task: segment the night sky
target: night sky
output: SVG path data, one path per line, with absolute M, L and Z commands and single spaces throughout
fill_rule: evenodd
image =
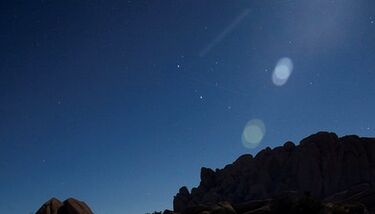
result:
M 236 1 L 223 0 L 101 1 L 1 1 L 0 8 L 0 213 L 17 214 L 35 212 L 45 201 L 54 196 L 62 200 L 72 196 L 88 203 L 95 213 L 104 214 L 143 213 L 172 208 L 173 196 L 183 184 L 190 188 L 199 184 L 200 167 L 222 168 L 242 154 L 248 153 L 255 154 L 262 148 L 279 146 L 288 140 L 298 143 L 302 138 L 321 130 L 334 131 L 339 135 L 354 134 L 365 136 L 375 136 L 375 0 L 258 0 Z

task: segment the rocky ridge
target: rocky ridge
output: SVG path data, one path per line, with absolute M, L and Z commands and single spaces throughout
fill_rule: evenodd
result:
M 233 163 L 226 166 L 222 169 L 213 170 L 208 168 L 201 168 L 201 181 L 198 187 L 194 188 L 190 192 L 186 187 L 182 187 L 174 198 L 173 203 L 174 211 L 182 213 L 200 206 L 213 205 L 217 206 L 225 201 L 232 205 L 251 202 L 255 200 L 262 201 L 275 199 L 275 195 L 286 192 L 308 193 L 310 197 L 329 202 L 352 202 L 364 200 L 375 202 L 373 187 L 375 183 L 375 139 L 359 137 L 354 135 L 339 137 L 334 133 L 320 132 L 303 139 L 298 146 L 291 142 L 287 142 L 282 146 L 272 149 L 268 147 L 260 152 L 254 157 L 248 154 L 240 157 Z M 363 188 L 353 196 L 353 189 Z

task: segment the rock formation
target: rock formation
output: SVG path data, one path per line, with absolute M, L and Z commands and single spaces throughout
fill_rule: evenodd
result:
M 351 196 L 357 197 L 356 200 L 348 200 L 342 201 L 341 199 L 337 201 L 323 201 L 313 197 L 307 193 L 302 193 L 291 191 L 287 192 L 284 192 L 271 198 L 262 200 L 254 200 L 237 204 L 232 204 L 228 202 L 222 202 L 210 204 L 204 204 L 192 206 L 187 208 L 181 212 L 176 212 L 167 210 L 162 213 L 165 214 L 287 214 L 362 214 L 367 214 L 374 213 L 374 209 L 371 209 L 375 196 L 374 191 L 370 194 L 359 193 L 360 197 L 356 196 L 358 193 Z M 339 194 L 339 198 L 344 196 Z M 355 191 L 351 193 L 357 192 Z
M 53 198 L 51 199 L 45 203 L 40 208 L 36 213 L 37 214 L 93 214 L 93 213 L 89 207 L 87 206 L 85 202 L 79 201 L 73 198 L 66 199 L 63 203 L 58 200 L 59 199 Z
M 282 146 L 272 149 L 268 147 L 260 152 L 254 157 L 250 155 L 242 155 L 235 162 L 215 171 L 211 169 L 202 167 L 200 176 L 201 180 L 199 186 L 189 191 L 187 187 L 181 187 L 173 201 L 174 211 L 166 210 L 162 214 L 282 214 L 286 213 L 293 214 L 366 214 L 375 213 L 375 138 L 365 138 L 352 135 L 339 138 L 335 133 L 320 132 L 304 139 L 297 145 L 291 142 L 287 142 Z M 61 202 L 55 198 L 51 198 L 35 214 L 94 214 L 84 202 L 71 198 Z M 153 212 L 157 214 L 162 212 Z
M 44 203 L 36 213 L 37 214 L 57 214 L 59 209 L 63 204 L 62 202 L 55 198 L 51 198 L 51 199 Z
M 190 192 L 186 187 L 182 187 L 174 198 L 173 204 L 175 212 L 185 212 L 190 209 L 195 209 L 200 206 L 216 204 L 226 201 L 230 204 L 239 204 L 255 200 L 264 202 L 280 193 L 294 191 L 301 193 L 309 193 L 313 198 L 322 199 L 329 197 L 331 201 L 342 202 L 346 200 L 353 201 L 353 197 L 359 200 L 375 200 L 373 188 L 375 184 L 375 138 L 364 138 L 352 135 L 339 138 L 335 133 L 320 132 L 303 139 L 297 146 L 291 142 L 287 142 L 282 146 L 272 149 L 268 147 L 260 152 L 254 157 L 250 155 L 244 155 L 238 158 L 235 162 L 215 171 L 208 168 L 201 168 L 201 181 L 198 187 L 194 188 Z M 351 196 L 349 189 L 361 186 L 366 189 Z

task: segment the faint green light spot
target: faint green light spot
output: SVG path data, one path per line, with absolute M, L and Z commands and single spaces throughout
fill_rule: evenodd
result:
M 246 125 L 243 131 L 242 136 L 242 144 L 247 148 L 254 148 L 258 146 L 262 140 L 266 132 L 265 125 L 262 120 L 258 119 L 251 119 Z

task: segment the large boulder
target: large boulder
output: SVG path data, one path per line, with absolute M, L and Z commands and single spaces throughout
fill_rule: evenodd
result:
M 35 213 L 38 214 L 93 214 L 93 213 L 90 208 L 89 208 L 85 202 L 77 200 L 73 198 L 66 199 L 63 203 L 58 200 L 59 199 L 53 198 L 52 198 L 42 205 L 42 207 Z
M 39 209 L 36 213 L 37 214 L 58 214 L 59 207 L 60 208 L 63 204 L 62 202 L 55 198 L 51 198 L 51 199 L 44 203 Z

